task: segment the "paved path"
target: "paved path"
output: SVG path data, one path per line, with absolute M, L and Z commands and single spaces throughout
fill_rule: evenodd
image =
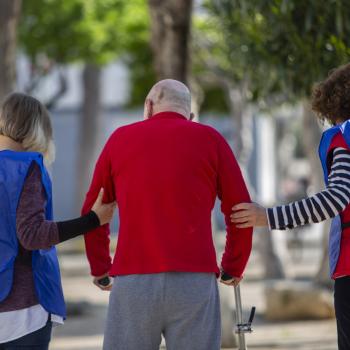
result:
M 334 321 L 309 321 L 305 322 L 296 322 L 261 324 L 260 322 L 255 327 L 254 333 L 247 336 L 247 342 L 249 345 L 249 349 L 269 350 L 273 349 L 284 350 L 337 350 L 335 336 L 336 329 Z M 101 350 L 103 328 L 105 312 L 105 306 L 95 306 L 83 317 L 70 317 L 64 326 L 55 330 L 51 350 Z
M 100 350 L 102 345 L 104 323 L 108 301 L 108 293 L 97 290 L 91 283 L 86 264 L 85 257 L 65 255 L 61 259 L 64 291 L 71 311 L 77 315 L 69 317 L 64 326 L 55 329 L 52 343 L 50 349 L 55 350 Z M 256 305 L 258 311 L 253 334 L 247 335 L 247 342 L 250 349 L 265 350 L 269 349 L 288 350 L 337 350 L 335 320 L 274 323 L 268 322 L 262 317 L 265 308 L 263 295 L 264 291 L 263 283 L 256 280 L 257 271 L 251 271 L 246 274 L 252 277 L 242 283 L 242 296 L 246 315 L 251 305 Z

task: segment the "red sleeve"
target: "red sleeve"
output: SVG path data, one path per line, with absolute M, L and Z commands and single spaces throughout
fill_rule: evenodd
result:
M 251 202 L 250 197 L 238 164 L 230 147 L 224 139 L 220 136 L 219 142 L 218 167 L 218 195 L 221 201 L 221 209 L 225 217 L 226 227 L 227 228 L 226 243 L 221 266 L 225 272 L 234 277 L 241 277 L 248 261 L 252 247 L 252 228 L 242 229 L 238 229 L 231 223 L 230 216 L 232 212 L 232 207 L 238 203 L 247 202 Z
M 109 249 L 110 238 L 109 240 L 110 228 L 108 223 L 95 229 L 87 233 L 84 237 L 87 257 L 90 264 L 91 272 L 92 276 L 100 276 L 109 272 L 111 265 L 111 259 Z M 101 188 L 104 188 L 104 202 L 107 203 L 114 201 L 115 197 L 114 185 L 112 177 L 111 166 L 109 154 L 109 150 L 111 146 L 111 140 L 109 140 L 103 150 L 96 164 L 91 184 L 86 196 L 82 211 L 83 215 L 90 211 L 94 203 Z

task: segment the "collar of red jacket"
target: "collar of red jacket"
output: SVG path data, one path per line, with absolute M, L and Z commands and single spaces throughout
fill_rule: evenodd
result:
M 156 114 L 149 118 L 149 120 L 155 120 L 153 119 L 164 118 L 177 119 L 179 118 L 188 120 L 187 119 L 184 115 L 183 115 L 179 113 L 170 111 L 164 111 L 166 112 L 161 112 Z

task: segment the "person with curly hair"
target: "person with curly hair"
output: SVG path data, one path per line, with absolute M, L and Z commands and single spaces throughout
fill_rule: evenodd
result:
M 350 232 L 350 63 L 329 72 L 329 76 L 323 81 L 315 85 L 312 96 L 312 108 L 323 122 L 331 123 L 332 127 L 325 131 L 322 136 L 319 148 L 319 154 L 322 165 L 326 187 L 323 191 L 304 199 L 285 205 L 281 205 L 270 208 L 265 208 L 256 203 L 242 203 L 234 206 L 231 221 L 236 224 L 237 228 L 245 228 L 255 226 L 267 226 L 271 229 L 284 230 L 311 223 L 317 223 L 328 219 L 332 219 L 329 242 L 329 261 L 331 277 L 335 280 L 334 289 L 335 309 L 337 322 L 338 346 L 340 350 L 350 349 Z

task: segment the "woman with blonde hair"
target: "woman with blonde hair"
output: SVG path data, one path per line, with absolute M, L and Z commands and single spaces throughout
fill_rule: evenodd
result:
M 102 204 L 103 191 L 102 189 L 92 209 L 88 214 L 76 219 L 60 222 L 53 222 L 51 180 L 45 166 L 54 160 L 54 148 L 51 121 L 47 110 L 38 100 L 25 94 L 13 93 L 6 98 L 0 109 L 0 279 L 0 350 L 26 349 L 48 350 L 51 334 L 52 323 L 62 323 L 66 315 L 55 245 L 84 233 L 110 221 L 114 211 L 115 203 Z

